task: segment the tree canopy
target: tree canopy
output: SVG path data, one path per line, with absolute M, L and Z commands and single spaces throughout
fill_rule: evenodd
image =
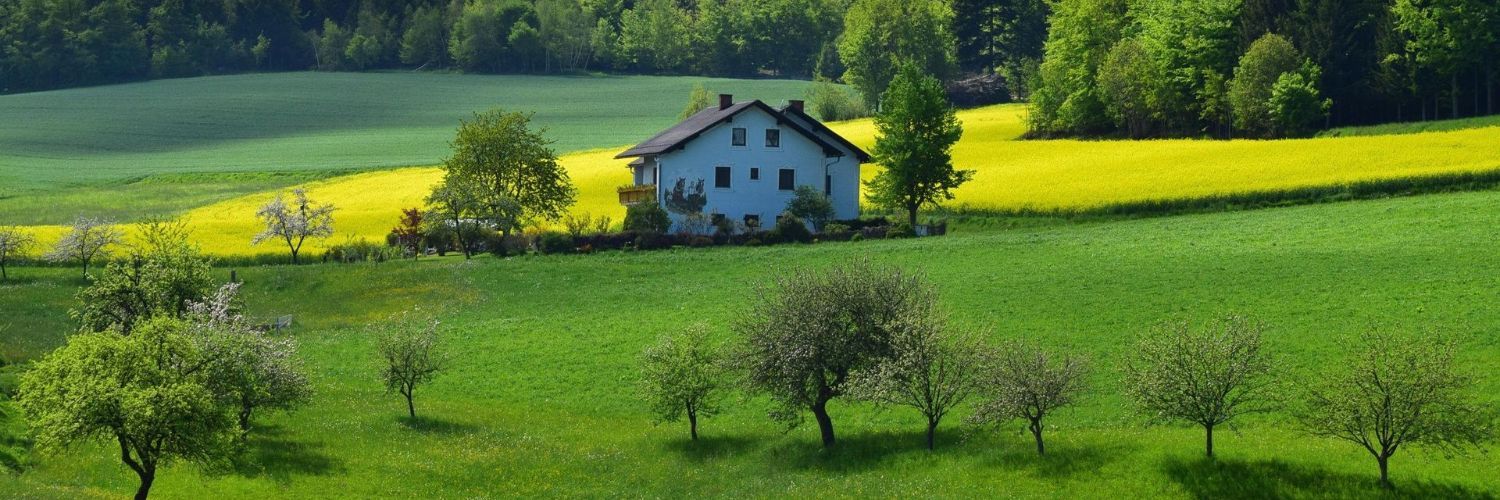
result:
M 927 74 L 917 65 L 907 64 L 902 67 L 883 97 L 882 109 L 875 119 L 877 135 L 873 156 L 885 168 L 867 183 L 870 200 L 880 205 L 906 211 L 909 224 L 915 227 L 919 208 L 954 198 L 951 191 L 972 178 L 973 171 L 955 169 L 950 150 L 963 133 L 952 106 L 948 103 L 939 80 Z
M 533 130 L 530 126 L 532 114 L 494 110 L 475 114 L 470 120 L 462 121 L 452 142 L 453 154 L 444 161 L 445 185 L 461 184 L 472 188 L 481 206 L 490 207 L 488 220 L 501 232 L 507 234 L 534 222 L 558 220 L 573 203 L 576 193 L 567 172 L 558 162 L 544 129 Z

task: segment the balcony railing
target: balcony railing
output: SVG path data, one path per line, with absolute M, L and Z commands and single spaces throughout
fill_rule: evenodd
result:
M 639 203 L 653 200 L 655 197 L 656 185 L 650 184 L 645 185 L 637 185 L 623 186 L 618 188 L 619 200 L 620 203 L 627 206 Z

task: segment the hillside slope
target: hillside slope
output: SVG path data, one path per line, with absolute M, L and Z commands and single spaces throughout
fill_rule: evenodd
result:
M 305 72 L 203 77 L 0 96 L 0 197 L 26 190 L 124 180 L 143 176 L 188 172 L 240 172 L 348 169 L 435 164 L 445 155 L 458 120 L 494 107 L 536 113 L 536 124 L 548 127 L 559 151 L 566 152 L 623 144 L 673 123 L 694 83 L 703 83 L 712 89 L 776 101 L 800 98 L 809 82 L 781 80 L 736 80 L 690 77 L 606 76 L 493 76 L 429 73 L 339 73 Z
M 253 318 L 293 314 L 316 391 L 313 405 L 292 414 L 269 416 L 253 435 L 251 453 L 231 470 L 208 474 L 173 465 L 156 482 L 160 498 L 369 497 L 609 496 L 622 491 L 645 497 L 875 496 L 1065 498 L 1491 498 L 1499 493 L 1500 452 L 1450 459 L 1428 449 L 1403 449 L 1393 462 L 1394 494 L 1378 489 L 1375 461 L 1354 445 L 1304 436 L 1285 413 L 1249 417 L 1217 439 L 1218 462 L 1201 461 L 1202 431 L 1185 427 L 1145 427 L 1119 397 L 1118 363 L 1131 338 L 1163 318 L 1198 320 L 1229 312 L 1253 315 L 1268 323 L 1267 342 L 1288 381 L 1310 380 L 1341 365 L 1335 340 L 1375 325 L 1405 330 L 1436 329 L 1464 339 L 1463 361 L 1480 375 L 1480 393 L 1493 402 L 1500 391 L 1500 375 L 1484 368 L 1500 355 L 1500 263 L 1492 217 L 1500 211 L 1500 192 L 1489 191 L 991 232 L 960 231 L 943 238 L 553 257 L 441 259 L 368 265 L 271 266 L 240 269 Z M 789 431 L 766 418 L 766 399 L 729 397 L 727 413 L 703 421 L 703 442 L 689 443 L 682 425 L 653 426 L 634 392 L 636 356 L 657 335 L 702 321 L 723 341 L 752 299 L 754 286 L 789 266 L 822 266 L 861 256 L 923 272 L 936 284 L 944 309 L 960 327 L 984 331 L 995 340 L 1025 336 L 1092 357 L 1093 389 L 1078 407 L 1050 417 L 1048 457 L 1037 458 L 1021 423 L 981 433 L 960 427 L 966 409 L 944 421 L 936 453 L 922 449 L 922 419 L 908 409 L 839 402 L 831 407 L 842 448 L 820 452 L 815 426 Z M 375 376 L 372 343 L 360 326 L 415 304 L 448 312 L 443 321 L 455 358 L 452 370 L 417 393 L 418 422 L 406 424 L 400 396 L 384 393 Z M 87 447 L 38 458 L 24 473 L 0 475 L 0 497 L 72 498 L 129 492 L 135 481 L 108 447 Z M 19 269 L 24 284 L 0 287 L 0 310 L 19 312 L 0 325 L 0 344 L 27 346 L 12 358 L 31 357 L 61 342 L 65 316 L 77 269 Z

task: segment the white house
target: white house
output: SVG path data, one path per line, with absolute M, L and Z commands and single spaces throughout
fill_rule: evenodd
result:
M 702 180 L 707 201 L 703 213 L 738 221 L 754 221 L 769 227 L 791 199 L 797 186 L 810 185 L 830 196 L 838 219 L 853 219 L 859 216 L 860 164 L 869 161 L 869 155 L 804 112 L 802 101 L 794 100 L 779 110 L 757 100 L 734 103 L 732 95 L 720 94 L 718 105 L 704 110 L 620 154 L 615 158 L 636 158 L 629 165 L 633 175 L 633 184 L 619 189 L 620 203 L 630 205 L 653 199 L 662 204 L 679 179 L 691 186 Z

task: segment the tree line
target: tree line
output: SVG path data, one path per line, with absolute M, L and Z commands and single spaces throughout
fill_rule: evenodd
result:
M 1030 129 L 1034 135 L 1230 136 L 1277 137 L 1305 135 L 1330 125 L 1453 118 L 1495 113 L 1495 59 L 1500 50 L 1500 4 L 1484 0 L 1065 0 L 1054 3 L 1043 61 L 1031 77 Z
M 605 71 L 736 76 L 841 77 L 844 69 L 838 45 L 851 5 L 896 6 L 903 3 L 890 0 L 467 0 L 395 2 L 384 0 L 232 0 L 221 2 L 192 2 L 177 0 L 0 0 L 0 89 L 10 92 L 155 78 L 260 70 L 358 70 L 392 68 L 452 68 L 476 73 Z

